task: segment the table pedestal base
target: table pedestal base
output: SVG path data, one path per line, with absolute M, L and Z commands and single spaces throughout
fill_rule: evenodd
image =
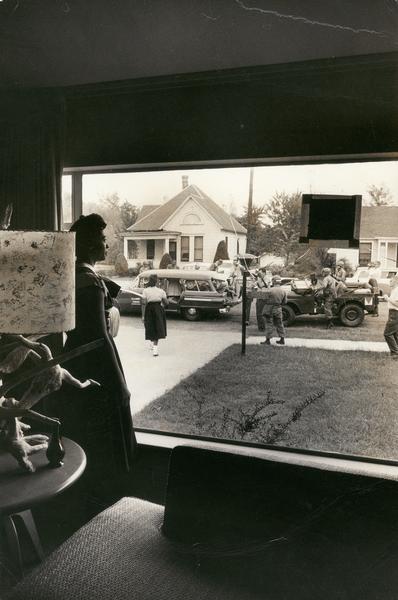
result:
M 27 510 L 9 515 L 2 516 L 3 525 L 6 537 L 9 554 L 12 564 L 18 571 L 18 575 L 22 576 L 24 573 L 24 566 L 26 562 L 25 554 L 29 547 L 34 553 L 39 562 L 44 559 L 44 555 L 40 540 L 32 514 L 30 510 Z M 22 540 L 27 541 L 27 548 Z

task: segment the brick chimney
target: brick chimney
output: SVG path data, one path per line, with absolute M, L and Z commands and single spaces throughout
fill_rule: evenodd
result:
M 188 180 L 188 176 L 187 175 L 183 175 L 182 178 L 182 189 L 184 189 L 189 186 Z

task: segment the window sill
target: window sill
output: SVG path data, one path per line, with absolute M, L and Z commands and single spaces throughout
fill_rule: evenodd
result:
M 365 476 L 398 481 L 398 465 L 381 462 L 372 462 L 367 459 L 362 461 L 360 457 L 351 458 L 341 457 L 334 455 L 328 456 L 316 454 L 275 449 L 275 450 L 237 445 L 230 443 L 202 440 L 195 438 L 188 438 L 149 432 L 137 431 L 136 436 L 139 445 L 168 449 L 170 450 L 177 446 L 186 445 L 207 448 L 217 450 L 223 450 L 239 454 L 257 457 L 277 462 L 292 464 L 360 476 Z

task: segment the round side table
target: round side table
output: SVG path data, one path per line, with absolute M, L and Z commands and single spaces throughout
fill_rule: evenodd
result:
M 43 552 L 38 534 L 31 511 L 34 506 L 42 502 L 49 500 L 68 488 L 82 475 L 86 466 L 86 457 L 84 451 L 78 444 L 67 438 L 63 438 L 63 443 L 65 450 L 64 465 L 58 468 L 50 468 L 44 450 L 29 456 L 36 468 L 35 473 L 27 473 L 21 470 L 14 458 L 7 453 L 0 453 L 0 516 L 5 532 L 11 559 L 18 567 L 20 572 L 23 573 L 23 561 L 22 550 L 18 531 L 19 527 L 23 527 L 32 545 L 39 560 L 43 560 Z

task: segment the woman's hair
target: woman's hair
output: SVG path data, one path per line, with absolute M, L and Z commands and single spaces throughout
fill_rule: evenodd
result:
M 158 278 L 157 274 L 151 274 L 148 279 L 148 287 L 154 287 L 156 286 L 158 282 Z
M 81 215 L 78 220 L 73 223 L 69 231 L 75 232 L 76 236 L 76 255 L 78 259 L 87 259 L 93 246 L 97 245 L 99 236 L 106 227 L 106 223 L 100 214 L 92 213 L 86 216 Z

